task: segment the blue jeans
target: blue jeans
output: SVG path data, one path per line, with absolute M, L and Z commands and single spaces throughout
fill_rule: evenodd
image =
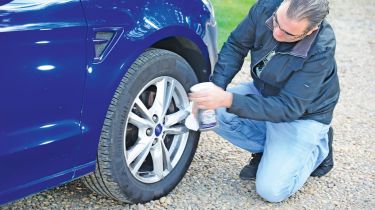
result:
M 233 144 L 252 153 L 264 152 L 256 176 L 256 190 L 259 195 L 268 201 L 273 202 L 279 202 L 287 198 L 300 189 L 307 180 L 310 175 L 320 164 L 328 154 L 329 150 L 328 145 L 328 131 L 330 126 L 313 120 L 297 120 L 289 122 L 275 123 L 264 121 L 258 121 L 249 119 L 241 118 L 233 114 L 226 112 L 226 109 L 222 108 L 217 110 L 217 118 L 220 125 L 213 129 L 219 135 Z M 244 83 L 235 87 L 228 90 L 228 91 L 242 95 L 253 94 L 259 95 L 259 93 L 252 83 Z

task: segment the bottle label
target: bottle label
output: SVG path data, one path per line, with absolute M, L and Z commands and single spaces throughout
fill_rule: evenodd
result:
M 214 128 L 217 124 L 216 115 L 215 110 L 200 110 L 199 112 L 200 130 L 206 130 Z

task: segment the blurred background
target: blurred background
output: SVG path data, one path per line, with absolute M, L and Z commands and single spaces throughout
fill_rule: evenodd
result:
M 228 37 L 230 33 L 248 13 L 251 7 L 257 0 L 211 0 L 214 6 L 216 19 L 218 23 L 219 36 L 218 37 L 218 49 L 220 49 Z

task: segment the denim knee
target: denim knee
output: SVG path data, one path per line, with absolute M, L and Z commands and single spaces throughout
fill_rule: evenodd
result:
M 280 202 L 286 199 L 290 196 L 291 196 L 292 192 L 291 188 L 293 188 L 295 182 L 293 178 L 292 180 L 291 178 L 290 183 L 281 183 L 279 179 L 276 179 L 278 178 L 272 180 L 265 178 L 259 177 L 257 174 L 256 183 L 256 192 L 264 199 L 270 202 L 277 203 L 275 202 Z

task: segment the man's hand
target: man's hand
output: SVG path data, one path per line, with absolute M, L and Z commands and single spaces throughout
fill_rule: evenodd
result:
M 190 93 L 189 94 L 189 99 L 194 102 L 193 110 L 193 114 L 196 114 L 197 109 L 215 109 L 220 107 L 224 107 L 228 108 L 232 105 L 233 95 L 232 93 L 225 91 L 221 88 L 213 84 L 211 86 L 206 89 L 201 91 Z

